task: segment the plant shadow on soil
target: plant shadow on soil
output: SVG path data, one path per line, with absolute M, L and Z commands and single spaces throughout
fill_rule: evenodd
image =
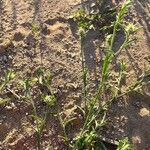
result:
M 117 136 L 117 140 L 121 139 L 125 136 L 129 137 L 130 141 L 134 144 L 136 149 L 139 150 L 144 149 L 148 149 L 150 148 L 150 144 L 149 143 L 150 137 L 148 132 L 150 128 L 148 125 L 150 122 L 150 115 L 148 114 L 145 116 L 141 116 L 140 113 L 141 110 L 147 108 L 145 109 L 150 110 L 150 103 L 149 101 L 150 97 L 148 96 L 144 96 L 140 94 L 136 93 L 130 93 L 129 96 L 121 100 L 112 105 L 111 109 L 110 107 L 111 112 L 109 118 L 110 116 L 110 123 L 111 121 L 115 124 L 121 124 L 122 120 L 119 120 L 119 123 L 115 123 L 117 122 L 116 117 L 121 118 L 121 116 L 125 116 L 123 117 L 126 118 L 126 122 L 120 133 L 116 130 L 120 130 L 119 127 L 117 129 L 113 129 L 113 127 L 110 127 L 108 122 L 108 129 L 107 127 L 103 136 L 108 138 L 108 139 L 115 139 L 115 135 L 111 134 L 115 132 Z M 100 38 L 100 33 L 95 31 L 89 31 L 85 39 L 85 45 L 84 49 L 85 61 L 87 66 L 89 70 L 90 71 L 94 70 L 96 76 L 96 66 L 97 62 L 96 61 L 96 53 L 93 41 Z M 144 30 L 147 39 L 147 43 L 150 48 L 150 39 L 149 18 L 149 6 L 150 2 L 148 1 L 142 1 L 136 0 L 135 3 L 134 7 L 139 19 L 139 22 L 142 26 Z M 132 68 L 137 78 L 142 74 L 142 70 L 132 55 L 129 50 L 126 50 L 126 54 Z M 118 43 L 117 40 L 115 46 L 118 50 L 123 40 L 124 42 L 124 37 L 121 33 L 117 38 L 118 38 Z M 90 1 L 82 1 L 83 6 L 82 7 L 87 10 L 92 1 L 88 0 Z M 113 7 L 112 1 L 109 0 L 105 2 L 109 4 Z M 113 64 L 115 64 L 115 67 L 118 67 L 118 65 L 114 59 Z M 119 108 L 120 103 L 124 103 L 123 107 Z M 116 1 L 117 5 L 120 1 Z M 108 131 L 108 137 L 107 136 L 106 131 Z M 148 12 L 146 12 L 146 9 L 148 9 Z M 126 98 L 127 98 L 126 103 L 125 100 Z M 93 39 L 93 35 L 95 36 Z
M 149 125 L 150 121 L 149 111 L 150 107 L 149 97 L 148 96 L 144 96 L 140 94 L 131 92 L 126 98 L 119 99 L 119 101 L 114 102 L 111 107 L 108 113 L 108 122 L 109 122 L 104 130 L 104 133 L 99 133 L 105 136 L 104 137 L 112 139 L 117 141 L 123 138 L 124 137 L 128 137 L 131 143 L 132 142 L 134 144 L 134 148 L 137 150 L 145 149 L 145 150 L 150 148 L 149 140 L 150 138 L 149 132 L 148 132 L 150 129 Z
M 144 30 L 145 34 L 147 38 L 147 43 L 150 49 L 150 14 L 149 16 L 150 12 L 150 1 L 148 0 L 147 1 L 135 0 L 135 9 L 137 13 L 139 20 L 139 22 L 142 26 Z

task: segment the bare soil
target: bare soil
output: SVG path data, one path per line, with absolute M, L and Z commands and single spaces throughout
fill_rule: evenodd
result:
M 42 66 L 50 70 L 54 76 L 52 84 L 57 93 L 59 105 L 64 116 L 69 118 L 77 113 L 77 106 L 82 104 L 81 99 L 82 77 L 81 70 L 80 45 L 79 38 L 77 34 L 77 30 L 76 23 L 69 19 L 69 16 L 79 8 L 82 7 L 87 7 L 89 2 L 77 0 L 0 0 L 0 72 L 2 77 L 7 69 L 12 69 L 18 74 L 12 89 L 17 90 L 15 87 L 20 80 L 25 79 L 26 76 L 31 76 L 38 67 Z M 141 95 L 136 93 L 133 93 L 122 98 L 113 104 L 108 114 L 109 123 L 101 134 L 108 139 L 119 140 L 126 136 L 129 137 L 131 143 L 133 143 L 135 150 L 150 150 L 150 97 Z M 35 150 L 35 132 L 33 128 L 33 122 L 30 116 L 32 110 L 31 106 L 19 101 L 13 96 L 10 105 L 5 107 L 0 107 L 0 150 Z M 138 42 L 128 50 L 121 52 L 116 61 L 112 65 L 117 71 L 118 61 L 123 59 L 127 64 L 127 76 L 126 85 L 131 85 L 142 73 L 145 66 L 150 66 L 147 60 L 150 56 L 150 0 L 134 0 L 133 12 L 131 10 L 129 19 L 143 27 L 137 34 Z M 96 31 L 90 33 L 86 40 L 84 53 L 85 53 L 86 64 L 90 72 L 90 76 L 91 88 L 94 89 L 101 68 L 100 63 L 101 55 L 100 57 L 101 48 L 99 48 L 99 42 L 102 42 L 100 32 Z M 60 125 L 55 117 L 50 116 L 46 125 L 46 128 L 42 136 L 42 148 L 45 149 L 49 147 L 53 150 L 66 150 L 66 148 L 59 136 L 62 132 Z M 39 28 L 38 43 L 37 43 L 32 30 L 32 26 L 33 22 L 37 24 Z M 37 106 L 40 113 L 45 110 L 43 105 L 37 102 Z M 74 125 L 76 129 L 80 129 L 80 121 Z M 69 133 L 72 137 L 75 133 L 74 129 L 70 129 Z M 112 1 L 108 1 L 108 3 L 119 4 L 118 0 L 114 0 Z

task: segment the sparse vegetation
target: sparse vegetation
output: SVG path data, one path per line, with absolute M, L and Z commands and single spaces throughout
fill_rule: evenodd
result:
M 70 18 L 74 20 L 77 24 L 81 50 L 82 72 L 82 100 L 81 105 L 76 107 L 79 109 L 78 116 L 82 114 L 81 128 L 79 132 L 73 134 L 73 137 L 70 137 L 67 130 L 69 124 L 73 124 L 77 117 L 66 118 L 62 116 L 59 101 L 58 103 L 57 95 L 52 87 L 53 76 L 50 71 L 44 67 L 40 67 L 34 70 L 34 73 L 21 81 L 18 87 L 19 94 L 11 89 L 10 84 L 15 80 L 16 74 L 10 70 L 4 74 L 4 78 L 0 78 L 0 107 L 4 107 L 11 102 L 11 97 L 4 96 L 8 90 L 17 100 L 32 106 L 32 111 L 30 115 L 35 132 L 36 144 L 36 150 L 42 150 L 42 136 L 48 120 L 50 116 L 57 118 L 62 130 L 60 137 L 66 145 L 67 149 L 72 150 L 109 150 L 105 144 L 105 141 L 99 131 L 102 131 L 108 122 L 107 118 L 107 114 L 113 102 L 126 95 L 132 92 L 144 93 L 145 95 L 144 89 L 150 82 L 150 80 L 145 80 L 150 74 L 150 69 L 146 68 L 142 75 L 134 82 L 128 86 L 123 86 L 123 83 L 126 78 L 127 73 L 127 63 L 123 60 L 119 61 L 119 67 L 116 78 L 111 74 L 112 68 L 111 69 L 112 63 L 119 55 L 122 51 L 128 49 L 137 40 L 134 35 L 141 29 L 135 24 L 128 22 L 124 19 L 128 11 L 133 5 L 133 0 L 125 0 L 118 12 L 116 7 L 112 8 L 108 7 L 106 11 L 99 9 L 104 6 L 104 2 L 97 1 L 91 3 L 89 12 L 83 8 L 75 12 Z M 88 31 L 97 30 L 102 32 L 104 38 L 101 47 L 103 47 L 103 52 L 101 70 L 99 77 L 98 89 L 95 88 L 95 93 L 91 96 L 89 92 L 89 87 L 90 81 L 87 80 L 90 73 L 85 63 L 84 44 Z M 116 150 L 132 150 L 133 148 L 127 137 L 126 137 L 118 142 Z M 36 45 L 39 45 L 39 28 L 34 23 L 32 26 L 32 33 L 35 37 L 36 41 Z M 115 46 L 118 34 L 120 33 L 124 36 L 124 40 L 116 50 Z M 43 112 L 38 110 L 44 107 Z M 109 91 L 107 97 L 104 95 Z

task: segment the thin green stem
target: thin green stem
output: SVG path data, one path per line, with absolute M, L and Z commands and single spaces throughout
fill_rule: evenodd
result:
M 82 71 L 83 85 L 83 96 L 84 102 L 85 112 L 87 109 L 87 69 L 85 64 L 84 51 L 83 40 L 84 42 L 84 36 L 81 32 L 80 38 L 81 44 L 81 55 L 82 67 Z

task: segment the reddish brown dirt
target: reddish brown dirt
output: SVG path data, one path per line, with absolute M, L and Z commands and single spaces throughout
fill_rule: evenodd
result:
M 76 0 L 0 0 L 0 72 L 3 76 L 4 71 L 8 69 L 13 69 L 17 74 L 15 83 L 24 78 L 31 75 L 37 67 L 42 66 L 48 69 L 50 69 L 54 77 L 52 85 L 54 89 L 59 89 L 58 94 L 58 98 L 61 110 L 65 116 L 69 117 L 74 115 L 76 110 L 76 104 L 81 105 L 81 69 L 80 44 L 76 29 L 76 24 L 72 21 L 70 21 L 69 16 L 81 6 L 86 7 L 87 2 Z M 108 119 L 110 119 L 103 136 L 117 141 L 126 135 L 134 145 L 135 150 L 150 150 L 150 97 L 132 94 L 124 98 L 113 104 L 108 115 Z M 28 114 L 31 114 L 32 108 L 23 102 L 18 102 L 16 98 L 12 98 L 12 103 L 7 107 L 0 107 L 0 150 L 30 150 L 35 149 L 35 132 L 33 128 L 33 124 Z M 128 72 L 126 84 L 129 85 L 133 83 L 141 74 L 144 69 L 144 65 L 149 66 L 147 59 L 150 55 L 150 0 L 145 1 L 135 0 L 133 10 L 129 19 L 142 26 L 142 28 L 136 36 L 139 38 L 138 42 L 128 50 L 122 52 L 117 59 L 116 63 L 113 65 L 116 69 L 118 65 L 118 61 L 123 59 L 127 64 L 127 72 Z M 97 31 L 90 33 L 85 44 L 85 56 L 86 64 L 90 72 L 91 87 L 95 87 L 96 74 L 98 73 L 101 67 L 97 61 L 100 58 L 99 53 L 99 49 L 96 43 L 101 41 L 99 34 Z M 62 132 L 57 119 L 51 116 L 48 121 L 42 137 L 43 141 L 42 146 L 43 149 L 48 149 L 49 147 L 53 150 L 66 150 L 65 146 L 59 136 Z M 39 43 L 37 44 L 32 32 L 32 25 L 33 21 L 37 25 L 39 34 L 38 37 Z M 112 4 L 118 4 L 118 0 L 114 0 Z M 41 105 L 38 110 L 42 111 L 44 109 Z

